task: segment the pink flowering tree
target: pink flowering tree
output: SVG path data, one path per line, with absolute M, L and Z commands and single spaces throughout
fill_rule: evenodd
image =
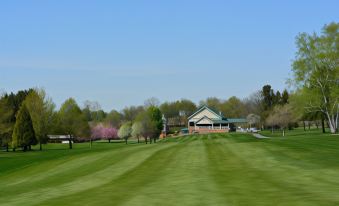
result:
M 103 131 L 104 127 L 100 124 L 97 125 L 91 128 L 91 133 L 90 144 L 90 148 L 92 148 L 92 141 L 94 140 L 98 140 L 102 138 Z
M 91 129 L 91 140 L 98 140 L 102 138 L 103 136 L 103 132 L 105 128 L 100 124 L 98 125 L 97 125 Z
M 108 140 L 110 144 L 110 141 L 113 139 L 117 139 L 118 137 L 118 130 L 115 128 L 110 126 L 108 127 L 103 128 L 102 133 L 103 131 L 102 136 L 102 138 Z
M 91 140 L 97 140 L 104 139 L 109 141 L 109 142 L 113 139 L 117 139 L 118 137 L 118 130 L 115 128 L 111 126 L 105 126 L 101 124 L 99 124 L 97 125 L 91 129 Z

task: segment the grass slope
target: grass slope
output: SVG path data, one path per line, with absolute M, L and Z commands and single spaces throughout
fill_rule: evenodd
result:
M 0 205 L 182 205 L 339 205 L 339 199 L 339 137 L 327 135 L 298 135 L 284 138 L 256 139 L 249 135 L 243 134 L 212 134 L 210 135 L 190 136 L 173 139 L 167 139 L 156 144 L 148 145 L 131 145 L 100 143 L 95 143 L 92 150 L 88 149 L 88 144 L 76 144 L 74 150 L 67 150 L 65 145 L 49 144 L 47 150 L 41 152 L 15 153 L 0 153 L 0 192 Z

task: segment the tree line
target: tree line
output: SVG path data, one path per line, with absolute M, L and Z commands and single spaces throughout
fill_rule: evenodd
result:
M 298 126 L 298 122 L 303 122 L 304 130 L 306 121 L 312 121 L 316 123 L 320 122 L 324 133 L 327 126 L 331 133 L 338 133 L 339 99 L 339 23 L 331 23 L 323 27 L 321 34 L 314 34 L 301 33 L 296 38 L 297 51 L 292 64 L 292 76 L 289 80 L 289 84 L 294 90 L 275 91 L 270 85 L 265 85 L 258 91 L 243 99 L 234 96 L 225 100 L 214 97 L 210 97 L 196 104 L 189 99 L 182 99 L 177 101 L 160 103 L 156 98 L 147 99 L 144 105 L 127 107 L 120 111 L 114 110 L 107 112 L 101 109 L 100 104 L 94 101 L 86 101 L 82 109 L 73 98 L 67 99 L 57 111 L 52 99 L 41 89 L 32 89 L 0 94 L 0 143 L 6 150 L 20 148 L 25 151 L 30 150 L 32 145 L 39 144 L 39 148 L 48 141 L 48 134 L 60 134 L 69 136 L 69 147 L 72 148 L 73 141 L 90 141 L 98 139 L 105 139 L 109 141 L 118 138 L 124 139 L 127 143 L 128 137 L 135 137 L 139 142 L 142 137 L 146 143 L 154 143 L 163 129 L 162 114 L 166 117 L 170 126 L 177 126 L 182 127 L 187 126 L 187 118 L 202 105 L 206 105 L 229 118 L 247 118 L 249 125 L 271 130 L 282 129 L 285 135 L 285 130 Z
M 127 142 L 128 138 L 133 136 L 139 139 L 143 137 L 146 143 L 151 143 L 156 141 L 160 134 L 163 126 L 162 119 L 162 114 L 159 108 L 153 105 L 125 108 L 122 113 L 113 111 L 108 114 L 101 110 L 98 103 L 86 101 L 82 110 L 73 98 L 67 99 L 61 106 L 59 110 L 55 109 L 55 105 L 42 89 L 31 89 L 20 91 L 16 93 L 5 93 L 1 95 L 0 102 L 0 142 L 1 146 L 6 148 L 8 152 L 10 147 L 14 151 L 18 148 L 22 148 L 23 151 L 31 150 L 31 146 L 38 144 L 41 151 L 43 144 L 47 143 L 49 134 L 68 135 L 69 148 L 72 149 L 74 141 L 82 142 L 103 139 L 110 141 L 113 139 L 123 139 Z

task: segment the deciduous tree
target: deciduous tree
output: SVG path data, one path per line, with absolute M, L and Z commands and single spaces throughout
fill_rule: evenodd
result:
M 144 131 L 144 128 L 142 122 L 138 121 L 135 121 L 132 126 L 132 131 L 131 133 L 132 137 L 137 138 L 139 144 L 140 141 L 140 137 L 143 135 Z
M 89 127 L 88 123 L 81 110 L 74 99 L 70 98 L 64 102 L 61 107 L 58 113 L 58 118 L 60 125 L 61 132 L 70 136 L 69 141 L 69 148 L 72 149 L 72 141 L 74 137 L 74 135 L 78 136 L 89 137 L 90 130 Z
M 126 144 L 127 144 L 128 139 L 131 135 L 131 133 L 132 131 L 130 122 L 126 122 L 128 123 L 124 123 L 120 128 L 118 131 L 118 136 L 123 139 L 124 139 Z
M 54 110 L 55 106 L 51 99 L 47 97 L 47 96 L 44 90 L 40 89 L 35 89 L 30 92 L 27 96 L 24 102 L 25 106 L 26 105 L 31 117 L 35 134 L 40 146 L 40 150 L 42 150 L 42 144 L 43 144 L 47 143 L 48 139 L 48 135 L 51 130 L 51 128 L 53 125 L 55 119 Z
M 310 112 L 314 112 L 318 111 L 323 113 L 326 117 L 330 128 L 331 133 L 336 133 L 338 129 L 339 103 L 339 27 L 339 23 L 333 23 L 324 26 L 321 35 L 303 33 L 298 36 L 296 40 L 297 47 L 297 51 L 292 70 L 294 75 L 293 81 L 298 88 L 301 89 L 305 97 L 305 108 Z

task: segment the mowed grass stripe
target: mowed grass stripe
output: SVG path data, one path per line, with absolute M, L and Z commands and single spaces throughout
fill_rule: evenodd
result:
M 203 140 L 207 136 L 195 136 L 190 138 L 184 142 L 179 141 L 176 145 L 156 153 L 155 156 L 149 158 L 133 170 L 122 175 L 122 176 L 106 185 L 91 189 L 83 192 L 92 195 L 85 198 L 79 194 L 70 195 L 60 200 L 56 199 L 47 201 L 42 204 L 57 205 L 64 201 L 75 204 L 122 205 L 185 205 L 214 204 L 216 199 L 221 197 L 213 197 L 216 192 L 216 188 L 213 181 L 210 181 L 212 177 L 208 176 L 206 171 L 207 159 L 204 153 L 205 151 Z M 204 194 L 210 198 L 204 198 L 201 194 Z
M 172 144 L 171 148 L 170 146 L 158 151 L 146 159 L 136 167 L 120 175 L 118 178 L 111 181 L 104 185 L 81 192 L 82 193 L 92 194 L 90 196 L 84 197 L 80 194 L 76 194 L 65 196 L 61 200 L 57 199 L 48 200 L 42 204 L 48 205 L 58 205 L 64 201 L 70 202 L 71 205 L 93 204 L 98 205 L 120 205 L 126 202 L 144 192 L 152 193 L 152 196 L 146 196 L 149 201 L 154 196 L 156 191 L 151 190 L 147 190 L 148 184 L 153 186 L 157 179 L 161 179 L 163 175 L 163 169 L 167 167 L 176 157 L 176 153 L 180 150 L 185 148 L 185 144 Z M 92 198 L 94 196 L 97 198 Z
M 27 153 L 27 161 L 22 161 L 18 166 L 20 170 L 7 169 L 12 173 L 0 174 L 0 181 L 5 184 L 0 185 L 0 204 L 5 205 L 121 205 L 270 205 L 274 204 L 283 205 L 339 205 L 339 177 L 339 161 L 336 157 L 339 153 L 339 139 L 329 136 L 310 137 L 305 136 L 264 139 L 256 139 L 252 135 L 231 133 L 225 134 L 196 135 L 167 139 L 151 145 L 124 145 L 96 144 L 93 150 L 85 149 L 76 150 L 67 155 L 65 150 Z M 38 155 L 48 154 L 46 162 Z M 15 153 L 13 159 L 26 154 Z M 49 152 L 57 154 L 54 160 Z M 28 165 L 29 159 L 33 163 Z
M 312 170 L 305 169 L 289 162 L 277 161 L 276 156 L 272 156 L 267 151 L 264 144 L 252 144 L 248 145 L 228 142 L 224 143 L 219 141 L 218 144 L 207 143 L 214 149 L 209 150 L 210 160 L 214 160 L 213 166 L 216 166 L 211 172 L 215 174 L 216 180 L 220 186 L 220 191 L 222 191 L 232 200 L 232 204 L 241 205 L 253 205 L 253 201 L 258 205 L 271 205 L 270 200 L 280 200 L 278 205 L 332 205 L 339 201 L 338 197 L 334 191 L 338 191 L 338 186 L 334 183 L 339 180 L 330 181 L 337 171 L 324 169 Z M 301 165 L 307 164 L 300 158 Z M 270 149 L 275 146 L 269 145 Z M 285 154 L 281 153 L 282 157 Z
M 78 155 L 69 157 L 64 160 L 52 160 L 33 167 L 28 167 L 20 171 L 17 171 L 9 175 L 4 176 L 0 189 L 6 189 L 7 195 L 18 195 L 22 192 L 26 191 L 28 187 L 47 187 L 50 185 L 56 186 L 67 183 L 83 176 L 89 175 L 98 170 L 102 170 L 115 164 L 120 161 L 122 161 L 129 156 L 134 155 L 138 152 L 143 152 L 142 146 L 137 148 L 138 147 L 126 147 L 128 146 L 108 151 L 104 151 L 101 153 L 86 153 L 81 156 Z M 22 174 L 26 174 L 23 177 Z
M 15 195 L 15 194 L 4 197 L 0 197 L 0 201 L 4 205 L 18 205 L 22 204 L 29 205 L 34 205 L 42 202 L 48 199 L 57 198 L 68 195 L 87 190 L 94 187 L 98 187 L 107 183 L 111 181 L 142 163 L 146 159 L 150 157 L 158 151 L 166 148 L 172 146 L 171 144 L 162 145 L 154 145 L 155 146 L 150 146 L 147 148 L 144 146 L 140 146 L 134 154 L 125 156 L 117 157 L 112 156 L 112 160 L 121 158 L 121 161 L 117 161 L 115 165 L 114 162 L 107 162 L 108 166 L 102 169 L 98 169 L 94 167 L 96 170 L 95 172 L 85 175 L 75 175 L 77 177 L 66 182 L 62 184 L 58 184 L 58 182 L 54 182 L 54 184 L 42 185 L 32 183 L 30 187 L 24 189 L 27 191 L 20 194 Z M 70 172 L 77 173 L 82 171 L 74 170 Z

